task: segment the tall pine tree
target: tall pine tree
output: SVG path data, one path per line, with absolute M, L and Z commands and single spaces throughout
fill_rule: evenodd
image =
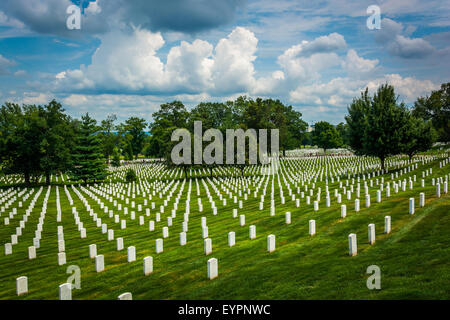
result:
M 97 129 L 96 120 L 91 118 L 88 113 L 81 118 L 82 120 L 79 129 L 77 143 L 73 156 L 72 179 L 77 181 L 81 180 L 85 183 L 92 181 L 94 182 L 104 180 L 107 175 L 105 160 L 101 152 L 101 142 L 100 138 L 96 133 Z

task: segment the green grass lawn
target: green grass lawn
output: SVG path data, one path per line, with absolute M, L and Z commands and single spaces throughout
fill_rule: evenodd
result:
M 5 210 L 0 219 L 0 299 L 58 299 L 58 286 L 66 282 L 70 275 L 66 273 L 68 266 L 77 265 L 81 270 L 81 289 L 72 291 L 73 299 L 116 299 L 121 293 L 131 292 L 134 299 L 450 299 L 450 195 L 442 192 L 441 198 L 436 198 L 436 189 L 430 179 L 449 175 L 450 165 L 440 168 L 437 160 L 416 169 L 400 176 L 395 181 L 417 175 L 413 190 L 395 192 L 391 184 L 391 198 L 382 191 L 382 203 L 376 203 L 376 185 L 369 189 L 371 197 L 371 208 L 365 208 L 363 182 L 361 178 L 361 211 L 354 212 L 355 192 L 350 200 L 342 195 L 342 204 L 347 204 L 347 218 L 340 218 L 340 206 L 334 196 L 334 189 L 339 187 L 339 182 L 329 183 L 331 206 L 325 207 L 325 181 L 314 184 L 322 189 L 319 212 L 313 210 L 313 197 L 309 206 L 303 198 L 298 209 L 290 198 L 284 182 L 280 177 L 286 201 L 285 205 L 280 202 L 278 183 L 275 176 L 275 192 L 276 214 L 270 217 L 270 204 L 271 176 L 267 189 L 263 210 L 259 211 L 260 189 L 257 198 L 253 198 L 254 184 L 249 184 L 251 191 L 242 209 L 238 209 L 238 218 L 232 218 L 232 209 L 239 207 L 227 196 L 227 205 L 223 206 L 210 184 L 209 189 L 218 209 L 218 215 L 214 216 L 200 180 L 199 184 L 204 211 L 198 212 L 196 183 L 192 182 L 189 222 L 186 247 L 179 244 L 188 186 L 187 180 L 168 238 L 164 240 L 164 253 L 155 253 L 155 240 L 162 237 L 162 231 L 181 185 L 181 180 L 153 232 L 148 231 L 148 220 L 153 220 L 174 182 L 161 200 L 157 193 L 149 203 L 156 201 L 156 208 L 140 227 L 137 216 L 146 212 L 137 213 L 137 204 L 143 202 L 142 194 L 131 200 L 136 201 L 136 221 L 120 212 L 121 219 L 127 219 L 127 227 L 124 231 L 98 205 L 76 186 L 105 224 L 114 229 L 115 237 L 124 237 L 124 250 L 116 251 L 116 241 L 107 241 L 107 234 L 102 234 L 76 194 L 68 188 L 87 233 L 87 238 L 81 239 L 72 214 L 72 210 L 63 188 L 59 186 L 62 211 L 62 223 L 56 223 L 56 187 L 52 186 L 40 244 L 36 259 L 28 260 L 28 246 L 31 246 L 47 187 L 42 192 L 17 244 L 13 246 L 13 254 L 4 256 L 3 245 L 8 242 L 36 191 L 25 202 L 9 225 L 4 225 L 3 220 L 12 209 Z M 381 290 L 368 290 L 366 268 L 375 264 L 381 269 Z M 66 265 L 58 266 L 57 225 L 63 225 L 67 259 Z M 204 255 L 201 222 L 201 216 L 206 216 L 213 249 L 210 255 Z M 98 254 L 105 255 L 105 272 L 96 273 L 94 259 L 90 259 L 88 245 L 96 243 Z M 16 279 L 20 276 L 28 276 L 29 294 L 18 297 L 16 293 Z M 213 257 L 218 259 L 218 278 L 210 281 L 207 277 L 207 260 Z M 348 256 L 348 237 L 350 233 L 357 233 L 358 255 L 353 257 Z M 153 273 L 147 277 L 143 273 L 143 258 L 147 256 L 153 256 Z M 368 226 L 371 222 L 376 225 L 376 244 L 368 245 Z M 267 253 L 267 237 L 270 233 L 276 235 L 276 251 Z M 127 246 L 136 246 L 137 261 L 127 263 Z M 392 220 L 392 232 L 384 235 L 384 218 L 388 214 Z M 421 172 L 432 167 L 434 172 L 425 179 L 425 188 L 420 187 Z M 414 215 L 408 215 L 408 200 L 411 196 L 415 198 L 416 210 Z M 311 218 L 316 220 L 316 235 L 308 236 L 308 222 Z M 229 248 L 227 237 L 229 231 L 236 231 L 236 246 Z M 419 192 L 426 194 L 426 206 L 419 209 Z M 256 225 L 256 239 L 249 240 L 249 225 Z M 118 210 L 106 199 L 97 195 L 116 214 Z M 291 224 L 285 225 L 285 214 L 291 212 Z M 239 214 L 245 214 L 245 227 L 239 224 Z M 390 172 L 384 175 L 385 182 L 391 181 Z M 18 199 L 11 207 L 17 206 Z M 292 192 L 297 190 L 291 185 Z

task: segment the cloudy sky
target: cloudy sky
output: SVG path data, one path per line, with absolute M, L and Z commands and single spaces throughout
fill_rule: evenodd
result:
M 277 98 L 301 111 L 305 120 L 311 123 L 322 119 L 336 124 L 344 120 L 348 104 L 366 87 L 373 92 L 382 82 L 393 84 L 400 99 L 410 105 L 420 96 L 428 94 L 442 83 L 450 81 L 450 1 L 388 0 L 325 1 L 281 0 L 102 0 L 91 1 L 48 0 L 0 0 L 0 100 L 22 103 L 43 104 L 54 98 L 61 102 L 69 113 L 76 118 L 87 111 L 99 120 L 115 113 L 120 120 L 136 115 L 151 120 L 151 115 L 162 103 L 178 99 L 190 108 L 203 101 L 226 101 L 241 95 Z M 73 4 L 82 7 L 81 30 L 69 30 L 66 25 L 68 7 Z M 381 29 L 370 30 L 366 25 L 368 5 L 378 5 L 381 10 Z

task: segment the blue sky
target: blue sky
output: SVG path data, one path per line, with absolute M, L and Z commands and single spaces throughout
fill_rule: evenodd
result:
M 299 110 L 307 122 L 323 120 L 336 124 L 343 121 L 348 105 L 367 86 L 372 93 L 382 82 L 393 84 L 401 100 L 410 105 L 420 96 L 426 95 L 450 79 L 450 3 L 446 1 L 392 0 L 351 1 L 185 0 L 112 0 L 82 1 L 81 30 L 68 30 L 66 9 L 72 4 L 80 5 L 80 1 L 58 0 L 1 0 L 0 5 L 0 100 L 20 103 L 43 104 L 54 98 L 61 102 L 68 112 L 76 118 L 87 111 L 99 120 L 115 113 L 121 121 L 130 116 L 140 116 L 149 120 L 160 104 L 177 99 L 191 107 L 202 101 L 225 101 L 241 95 L 277 98 Z M 369 14 L 365 11 L 369 5 L 379 5 L 381 12 L 381 29 L 368 30 L 366 23 Z

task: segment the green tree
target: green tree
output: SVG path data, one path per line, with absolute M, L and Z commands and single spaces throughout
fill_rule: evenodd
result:
M 312 132 L 305 132 L 302 141 L 301 139 L 301 144 L 304 146 L 311 146 L 313 144 L 312 137 Z
M 410 160 L 411 160 L 413 156 L 419 152 L 427 151 L 431 148 L 437 137 L 437 134 L 432 125 L 431 121 L 426 121 L 421 118 L 417 118 L 409 114 L 407 126 L 402 137 L 403 141 L 402 151 L 408 155 Z
M 313 143 L 319 147 L 324 149 L 324 153 L 326 156 L 326 150 L 328 149 L 340 147 L 342 144 L 342 140 L 340 135 L 334 126 L 329 123 L 324 121 L 320 121 L 315 124 L 314 130 L 312 133 L 312 137 Z
M 92 119 L 87 112 L 86 115 L 82 116 L 82 120 L 77 133 L 77 144 L 74 151 L 73 157 L 72 180 L 78 181 L 81 180 L 85 183 L 89 181 L 100 181 L 105 179 L 107 175 L 105 160 L 102 156 L 101 149 L 101 140 L 97 133 L 96 120 Z
M 136 174 L 134 170 L 130 168 L 126 172 L 125 178 L 126 182 L 131 183 L 129 182 L 133 182 L 137 180 L 137 178 Z
M 118 143 L 119 136 L 113 132 L 115 127 L 114 123 L 117 119 L 116 115 L 108 115 L 107 118 L 101 121 L 100 130 L 99 135 L 102 142 L 102 152 L 105 158 L 109 161 L 110 156 L 113 154 L 114 149 Z
M 414 105 L 413 112 L 413 116 L 421 118 L 425 120 L 431 120 L 434 127 L 438 134 L 438 141 L 449 143 L 450 139 L 450 82 L 441 85 L 441 90 L 432 91 L 431 96 L 421 97 L 418 98 Z
M 134 157 L 133 152 L 133 146 L 132 148 L 131 138 L 128 137 L 126 147 L 127 145 L 126 154 L 126 160 L 131 161 L 132 161 Z
M 336 129 L 341 137 L 343 145 L 344 146 L 348 146 L 349 143 L 348 138 L 348 124 L 341 122 L 336 127 Z
M 40 116 L 44 121 L 43 135 L 40 144 L 42 155 L 40 159 L 40 165 L 45 177 L 47 184 L 50 184 L 50 175 L 60 172 L 64 172 L 70 168 L 71 164 L 71 152 L 75 145 L 75 140 L 74 125 L 69 116 L 65 114 L 61 104 L 53 100 L 43 108 L 39 107 Z
M 301 119 L 303 113 L 293 110 L 292 106 L 287 106 L 285 110 L 287 121 L 287 134 L 286 141 L 282 141 L 281 143 L 283 147 L 283 151 L 293 149 L 300 147 L 305 136 L 308 125 L 305 121 Z
M 356 155 L 361 155 L 365 154 L 364 143 L 364 133 L 367 126 L 367 115 L 370 109 L 371 105 L 371 99 L 368 93 L 368 87 L 362 94 L 360 98 L 354 98 L 352 104 L 348 108 L 348 114 L 345 118 L 347 125 L 347 140 L 348 144 L 353 151 Z
M 130 141 L 132 149 L 132 153 L 137 160 L 138 154 L 142 151 L 143 145 L 145 138 L 145 134 L 144 130 L 148 125 L 145 119 L 136 117 L 131 117 L 126 120 L 123 126 L 123 130 L 131 137 Z
M 150 153 L 157 157 L 166 159 L 168 164 L 170 164 L 170 157 L 171 151 L 176 142 L 172 142 L 171 139 L 172 132 L 176 129 L 181 128 L 187 128 L 189 113 L 180 101 L 173 101 L 173 102 L 162 104 L 157 112 L 153 113 L 153 122 L 149 125 L 151 137 L 149 145 Z
M 29 186 L 32 176 L 38 177 L 42 171 L 40 165 L 40 161 L 42 157 L 41 143 L 43 139 L 43 135 L 46 126 L 45 121 L 40 115 L 39 107 L 32 105 L 24 105 L 21 108 L 18 104 L 10 103 L 6 103 L 1 107 L 0 114 L 0 156 L 6 173 L 18 173 L 24 175 L 25 183 Z
M 407 131 L 408 117 L 407 109 L 403 103 L 398 104 L 393 85 L 384 84 L 379 87 L 373 98 L 369 98 L 367 88 L 364 94 L 358 99 L 354 99 L 348 110 L 349 114 L 346 118 L 349 128 L 349 136 L 350 146 L 359 154 L 378 157 L 380 159 L 382 170 L 385 166 L 385 159 L 389 156 L 402 152 L 403 146 L 403 137 Z

